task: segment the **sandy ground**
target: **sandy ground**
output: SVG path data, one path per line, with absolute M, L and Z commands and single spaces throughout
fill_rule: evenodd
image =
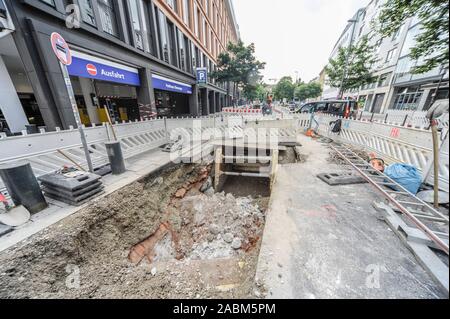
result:
M 0 298 L 247 298 L 260 297 L 265 290 L 254 283 L 256 264 L 266 214 L 252 198 L 213 193 L 209 187 L 210 167 L 186 165 L 171 168 L 156 176 L 150 176 L 95 202 L 90 206 L 50 227 L 0 255 Z

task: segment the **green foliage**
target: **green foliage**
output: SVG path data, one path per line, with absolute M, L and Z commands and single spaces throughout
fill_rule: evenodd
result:
M 266 98 L 268 93 L 268 89 L 264 83 L 259 83 L 255 86 L 251 85 L 244 86 L 243 93 L 246 98 L 251 101 L 259 100 L 260 101 L 265 101 Z
M 417 16 L 421 23 L 422 32 L 415 38 L 416 42 L 415 46 L 411 50 L 410 57 L 414 60 L 421 61 L 421 64 L 415 67 L 412 71 L 414 73 L 422 73 L 427 72 L 441 65 L 448 66 L 449 56 L 449 0 L 389 0 L 385 4 L 380 13 L 376 26 L 377 31 L 384 37 L 389 37 L 396 33 L 402 26 L 407 18 Z
M 296 88 L 294 93 L 296 98 L 297 98 L 301 101 L 303 101 L 310 98 L 315 98 L 319 97 L 322 93 L 322 88 L 320 84 L 316 82 L 306 84 L 304 83 L 301 84 Z
M 344 92 L 350 89 L 358 88 L 363 85 L 371 83 L 377 79 L 371 74 L 371 69 L 377 60 L 376 60 L 373 47 L 369 45 L 368 38 L 367 36 L 361 38 L 359 42 L 348 47 L 340 47 L 336 59 L 330 59 L 329 64 L 326 68 L 326 73 L 328 77 L 328 83 L 333 87 L 340 88 L 342 82 L 342 88 L 340 95 Z M 348 61 L 347 68 L 346 65 L 347 59 Z
M 253 43 L 246 47 L 243 42 L 239 41 L 237 44 L 229 43 L 227 47 L 227 51 L 220 54 L 218 60 L 217 70 L 210 75 L 218 82 L 226 83 L 233 82 L 242 87 L 244 91 L 251 92 L 256 88 L 261 79 L 260 71 L 265 68 L 265 63 L 258 61 L 255 56 L 255 46 Z
M 291 76 L 285 76 L 277 83 L 273 90 L 274 96 L 276 100 L 281 100 L 285 98 L 289 100 L 292 100 L 294 96 L 295 85 Z

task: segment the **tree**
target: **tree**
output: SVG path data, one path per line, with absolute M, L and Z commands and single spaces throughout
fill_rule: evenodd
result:
M 250 93 L 258 84 L 261 79 L 260 71 L 265 68 L 265 63 L 258 61 L 255 56 L 255 46 L 253 43 L 246 47 L 243 42 L 239 41 L 237 44 L 229 43 L 227 47 L 227 51 L 221 53 L 218 58 L 217 70 L 210 75 L 218 82 L 227 83 L 227 96 L 229 96 L 230 90 L 230 84 L 232 81 L 235 85 L 235 89 L 240 86 L 244 92 Z
M 280 100 L 284 99 L 285 98 L 289 100 L 293 99 L 294 95 L 295 85 L 291 76 L 286 76 L 282 78 L 281 78 L 279 82 L 276 85 L 273 91 L 275 99 Z
M 341 97 L 346 90 L 358 88 L 363 85 L 371 83 L 377 78 L 372 75 L 371 69 L 377 60 L 374 54 L 374 48 L 369 45 L 369 41 L 367 36 L 362 37 L 357 44 L 346 47 L 340 47 L 336 59 L 329 59 L 329 63 L 325 70 L 328 77 L 328 83 L 333 87 L 340 88 L 339 97 Z
M 306 84 L 304 83 L 301 84 L 296 88 L 294 93 L 296 98 L 297 98 L 301 101 L 303 101 L 310 98 L 315 98 L 319 97 L 322 93 L 322 88 L 320 84 L 316 82 Z
M 261 82 L 262 83 L 258 83 L 256 86 L 250 85 L 248 85 L 244 87 L 243 92 L 244 95 L 248 100 L 253 101 L 258 100 L 263 101 L 267 98 L 268 90 L 265 84 Z
M 377 31 L 384 37 L 390 37 L 400 30 L 406 19 L 416 16 L 421 23 L 421 33 L 415 37 L 415 45 L 411 48 L 410 57 L 414 60 L 423 62 L 412 69 L 412 73 L 423 73 L 431 70 L 438 66 L 443 65 L 448 66 L 449 56 L 449 0 L 389 0 L 383 7 L 377 20 L 375 26 Z

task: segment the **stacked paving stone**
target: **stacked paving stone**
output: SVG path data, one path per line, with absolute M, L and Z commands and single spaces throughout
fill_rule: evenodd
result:
M 76 172 L 62 173 L 58 172 L 49 174 L 39 177 L 39 180 L 43 186 L 43 190 L 46 196 L 71 205 L 77 206 L 81 205 L 104 192 L 104 186 L 101 180 L 101 176 L 86 172 L 74 171 Z

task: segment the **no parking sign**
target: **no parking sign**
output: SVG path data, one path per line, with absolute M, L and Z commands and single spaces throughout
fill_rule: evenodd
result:
M 52 48 L 56 56 L 60 62 L 60 65 L 65 84 L 69 98 L 76 124 L 77 124 L 80 135 L 80 137 L 86 157 L 86 161 L 90 172 L 93 173 L 94 169 L 89 149 L 86 138 L 81 121 L 70 77 L 67 67 L 72 64 L 72 55 L 69 46 L 63 37 L 59 33 L 55 32 L 51 34 L 51 42 Z
M 71 65 L 72 61 L 72 57 L 69 46 L 68 45 L 64 38 L 58 33 L 54 32 L 51 36 L 51 42 L 52 48 L 55 54 L 59 60 L 63 65 Z

